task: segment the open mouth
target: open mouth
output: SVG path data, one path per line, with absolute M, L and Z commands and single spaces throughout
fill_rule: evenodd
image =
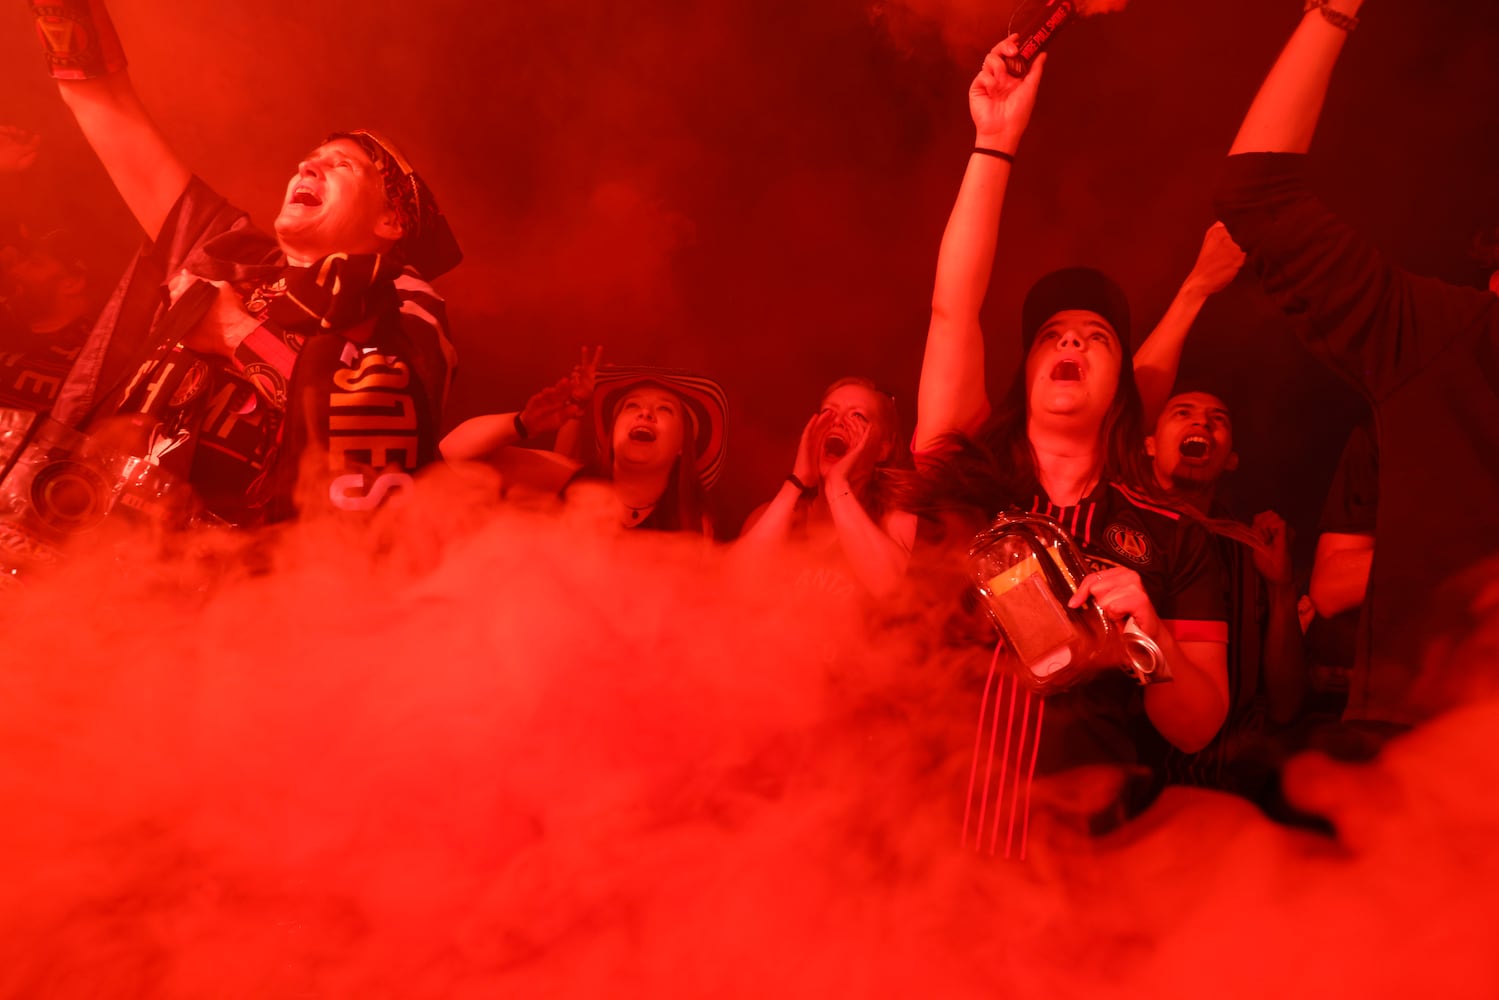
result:
M 298 187 L 293 191 L 289 204 L 315 207 L 322 205 L 322 199 L 317 196 L 311 189 L 304 187 Z
M 1179 449 L 1181 455 L 1185 458 L 1197 460 L 1206 459 L 1211 449 L 1211 442 L 1205 437 L 1198 435 L 1194 435 L 1183 440 Z
M 654 442 L 657 438 L 657 433 L 651 426 L 641 424 L 631 428 L 628 434 L 628 438 L 632 441 L 649 443 Z
M 849 442 L 841 434 L 831 433 L 824 440 L 823 448 L 824 454 L 833 459 L 839 459 L 845 456 L 849 449 Z
M 1053 368 L 1050 376 L 1053 381 L 1081 381 L 1083 376 L 1079 362 L 1073 359 L 1065 359 L 1058 362 Z

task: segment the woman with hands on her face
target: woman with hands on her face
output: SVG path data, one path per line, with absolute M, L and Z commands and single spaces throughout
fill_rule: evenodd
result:
M 909 464 L 893 398 L 867 379 L 852 377 L 838 380 L 825 392 L 820 406 L 803 430 L 793 469 L 773 499 L 750 514 L 738 544 L 743 550 L 767 550 L 780 544 L 799 543 L 838 578 L 851 578 L 865 594 L 888 599 L 900 589 L 916 534 L 916 515 L 890 507 L 889 486 L 880 476 L 880 470 Z

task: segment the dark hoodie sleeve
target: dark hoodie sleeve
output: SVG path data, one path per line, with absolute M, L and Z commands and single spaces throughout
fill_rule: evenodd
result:
M 1413 275 L 1390 264 L 1372 243 L 1334 216 L 1306 187 L 1304 154 L 1250 153 L 1229 157 L 1216 200 L 1218 215 L 1247 254 L 1265 289 L 1291 320 L 1297 334 L 1319 358 L 1362 389 L 1374 402 L 1381 402 L 1455 344 L 1469 339 L 1492 322 L 1499 299 L 1490 293 Z
M 1346 442 L 1327 495 L 1318 525 L 1318 533 L 1357 534 L 1372 535 L 1375 531 L 1378 500 L 1378 454 L 1370 428 L 1362 425 L 1354 428 Z

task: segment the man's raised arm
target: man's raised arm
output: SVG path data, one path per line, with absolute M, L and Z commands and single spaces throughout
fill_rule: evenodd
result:
M 62 97 L 126 203 L 148 237 L 156 239 L 168 215 L 189 183 L 191 174 L 147 115 L 126 72 L 123 52 L 103 0 L 32 0 L 38 34 L 42 41 L 52 76 L 57 80 Z
M 1217 214 L 1249 257 L 1265 289 L 1291 320 L 1295 331 L 1312 352 L 1363 389 L 1372 401 L 1381 401 L 1425 368 L 1458 337 L 1477 328 L 1495 309 L 1494 295 L 1410 274 L 1392 265 L 1372 242 L 1336 218 L 1312 193 L 1306 181 L 1306 155 L 1321 113 L 1332 71 L 1363 4 L 1358 0 L 1329 0 L 1308 10 L 1258 92 L 1234 142 L 1215 198 Z
M 1244 253 L 1233 240 L 1222 222 L 1211 226 L 1205 235 L 1196 263 L 1156 327 L 1136 351 L 1132 363 L 1141 398 L 1147 427 L 1153 427 L 1172 394 L 1188 334 L 1208 298 L 1227 287 L 1237 275 L 1245 259 Z

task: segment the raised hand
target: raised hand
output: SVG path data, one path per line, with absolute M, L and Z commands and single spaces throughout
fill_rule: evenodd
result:
M 1271 510 L 1256 515 L 1251 524 L 1251 530 L 1265 544 L 1252 549 L 1255 568 L 1268 585 L 1286 587 L 1294 582 L 1293 568 L 1290 549 L 1291 531 L 1281 516 Z
M 1091 597 L 1109 619 L 1120 623 L 1132 618 L 1137 626 L 1152 639 L 1158 638 L 1161 626 L 1159 617 L 1144 589 L 1142 580 L 1136 572 L 1122 567 L 1112 567 L 1087 575 L 1079 583 L 1078 589 L 1069 601 L 1069 607 L 1079 608 Z
M 819 410 L 807 423 L 802 433 L 792 473 L 804 487 L 816 487 L 820 480 L 819 450 L 825 430 L 834 417 L 830 410 Z
M 867 423 L 849 422 L 848 429 L 851 436 L 846 453 L 829 468 L 826 479 L 830 487 L 847 487 L 851 479 L 856 477 L 857 472 L 865 470 L 872 465 L 870 427 Z
M 577 406 L 585 409 L 591 400 L 595 389 L 597 371 L 602 353 L 602 346 L 594 347 L 591 354 L 588 347 L 580 347 L 580 362 L 573 369 L 567 380 L 570 387 L 570 396 Z
M 232 357 L 235 350 L 246 337 L 258 327 L 259 321 L 248 313 L 239 294 L 229 283 L 222 281 L 211 281 L 217 290 L 215 299 L 202 318 L 182 340 L 182 346 L 199 354 Z M 195 281 L 184 272 L 172 281 L 174 286 L 184 289 Z
M 581 418 L 587 406 L 587 399 L 580 401 L 574 396 L 575 382 L 571 376 L 558 380 L 555 384 L 543 388 L 530 397 L 521 413 L 521 420 L 529 433 L 543 433 L 557 430 L 567 421 Z
M 0 173 L 21 173 L 31 168 L 37 160 L 40 144 L 40 135 L 12 126 L 0 126 Z
M 1204 296 L 1215 294 L 1229 285 L 1238 274 L 1245 260 L 1245 253 L 1234 240 L 1222 222 L 1216 222 L 1206 233 L 1196 262 L 1184 285 Z
M 969 94 L 970 110 L 976 129 L 976 143 L 981 146 L 1013 154 L 1030 119 L 1047 55 L 1043 54 L 1036 59 L 1027 75 L 1018 79 L 1010 74 L 1001 58 L 1018 53 L 1015 36 L 1011 35 L 992 49 L 985 58 L 981 70 L 972 83 Z

